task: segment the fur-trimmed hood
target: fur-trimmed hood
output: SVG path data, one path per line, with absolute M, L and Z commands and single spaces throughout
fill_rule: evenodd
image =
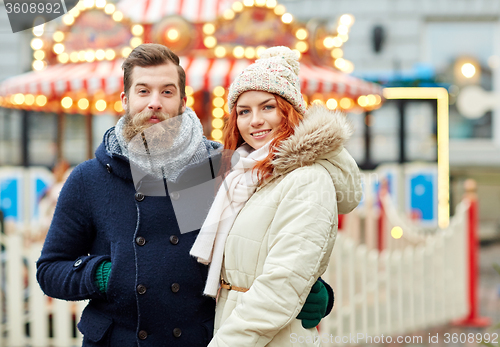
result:
M 335 186 L 337 193 L 339 213 L 348 213 L 358 205 L 362 196 L 360 176 L 358 166 L 344 147 L 345 142 L 349 139 L 353 132 L 353 128 L 344 114 L 330 110 L 323 106 L 317 106 L 309 107 L 301 123 L 297 127 L 293 135 L 283 141 L 276 152 L 276 156 L 272 163 L 274 167 L 273 178 L 278 178 L 298 168 L 319 163 L 329 171 Z

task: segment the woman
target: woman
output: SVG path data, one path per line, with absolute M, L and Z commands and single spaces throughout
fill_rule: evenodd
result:
M 215 335 L 209 346 L 272 346 L 321 345 L 315 329 L 304 329 L 296 317 L 316 280 L 326 269 L 334 243 L 337 229 L 337 213 L 347 213 L 356 207 L 361 196 L 359 171 L 355 162 L 342 146 L 352 132 L 344 116 L 318 106 L 306 109 L 300 90 L 298 56 L 286 47 L 273 47 L 262 53 L 261 58 L 241 73 L 231 85 L 228 96 L 229 115 L 224 132 L 225 149 L 234 150 L 240 155 L 239 161 L 224 181 L 191 253 L 199 257 L 199 261 L 211 262 L 205 294 L 215 296 L 222 276 L 222 282 L 216 309 Z

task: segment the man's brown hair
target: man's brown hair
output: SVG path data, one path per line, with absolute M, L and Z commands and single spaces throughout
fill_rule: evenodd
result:
M 185 89 L 186 75 L 184 69 L 179 64 L 179 57 L 168 48 L 160 44 L 146 43 L 147 44 L 142 44 L 136 47 L 125 60 L 122 65 L 122 68 L 124 72 L 124 78 L 123 82 L 124 86 L 124 94 L 128 97 L 132 82 L 132 77 L 131 77 L 134 66 L 146 67 L 166 64 L 170 62 L 176 65 L 178 72 L 180 93 L 181 99 L 185 97 Z

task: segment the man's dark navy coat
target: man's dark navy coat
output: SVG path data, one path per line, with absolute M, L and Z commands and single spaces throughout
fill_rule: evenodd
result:
M 212 338 L 215 300 L 202 295 L 208 268 L 189 255 L 189 251 L 199 231 L 180 233 L 170 196 L 142 196 L 136 194 L 128 160 L 122 156 L 108 153 L 103 142 L 96 152 L 96 158 L 78 165 L 72 172 L 60 194 L 54 217 L 37 266 L 37 278 L 43 291 L 49 296 L 67 300 L 91 299 L 83 313 L 78 328 L 84 335 L 84 346 L 178 346 L 205 347 Z M 111 260 L 112 268 L 106 294 L 100 293 L 95 281 L 95 271 L 98 264 L 105 259 Z M 193 178 L 199 170 L 195 169 L 183 176 Z M 174 197 L 182 200 L 182 194 Z

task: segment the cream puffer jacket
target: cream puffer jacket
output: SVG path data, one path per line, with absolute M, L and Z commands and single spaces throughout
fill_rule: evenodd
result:
M 316 106 L 310 108 L 293 135 L 282 142 L 275 160 L 272 179 L 258 189 L 240 212 L 227 238 L 222 273 L 224 280 L 234 286 L 250 289 L 245 293 L 222 288 L 217 302 L 215 324 L 215 335 L 209 346 L 239 347 L 264 346 L 320 346 L 317 329 L 304 329 L 297 317 L 313 285 L 327 267 L 336 237 L 338 213 L 348 213 L 358 205 L 361 197 L 361 190 L 359 170 L 354 160 L 342 146 L 351 134 L 351 128 L 344 115 L 332 112 L 323 107 Z

